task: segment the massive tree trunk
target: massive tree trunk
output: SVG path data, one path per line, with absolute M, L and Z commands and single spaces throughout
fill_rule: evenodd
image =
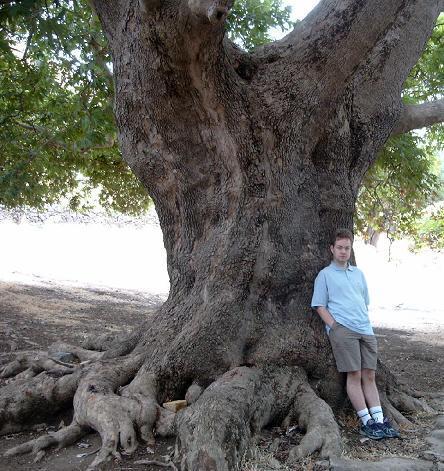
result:
M 3 399 L 2 432 L 20 429 L 30 380 L 42 385 L 42 375 L 47 379 L 36 400 L 51 403 L 51 388 L 61 388 L 66 395 L 74 394 L 74 423 L 57 437 L 45 437 L 11 452 L 41 451 L 51 444 L 72 442 L 89 426 L 102 433 L 103 447 L 93 465 L 117 454 L 118 443 L 129 452 L 135 448 L 137 434 L 149 442 L 154 421 L 159 433 L 176 433 L 184 469 L 235 469 L 253 434 L 270 422 L 294 416 L 307 430 L 306 440 L 291 454 L 294 459 L 319 448 L 326 457 L 340 451 L 339 437 L 330 406 L 339 408 L 344 399 L 343 382 L 336 369 L 322 324 L 309 308 L 314 275 L 329 262 L 330 235 L 338 227 L 353 228 L 354 207 L 361 179 L 401 117 L 401 85 L 417 59 L 440 11 L 439 1 L 364 0 L 324 1 L 284 39 L 248 54 L 224 38 L 224 24 L 231 2 L 220 0 L 180 0 L 160 2 L 153 0 L 93 1 L 111 46 L 116 90 L 115 110 L 123 156 L 153 198 L 163 232 L 171 284 L 169 298 L 150 321 L 130 337 L 113 341 L 99 354 L 64 345 L 52 349 L 73 351 L 84 363 L 56 384 L 48 382 L 45 364 L 26 358 L 5 369 L 4 376 L 20 372 L 17 400 Z M 404 420 L 395 407 L 415 409 L 420 404 L 399 391 L 392 376 L 384 369 L 380 379 L 384 402 L 396 420 Z M 190 405 L 183 413 L 169 414 L 156 404 L 186 396 Z M 70 366 L 58 363 L 58 373 L 70 373 Z

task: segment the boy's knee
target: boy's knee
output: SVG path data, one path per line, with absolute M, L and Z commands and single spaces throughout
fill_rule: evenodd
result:
M 375 370 L 369 369 L 363 369 L 361 373 L 362 380 L 366 382 L 375 382 Z
M 347 373 L 347 379 L 348 381 L 359 382 L 361 381 L 361 371 L 352 371 Z

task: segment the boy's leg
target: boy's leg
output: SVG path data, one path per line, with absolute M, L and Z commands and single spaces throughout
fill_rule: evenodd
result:
M 382 410 L 380 406 L 380 399 L 375 380 L 377 363 L 377 343 L 375 335 L 363 335 L 360 344 L 360 349 L 362 365 L 361 380 L 362 378 L 362 387 L 366 402 L 371 411 L 372 417 L 378 422 L 383 422 L 383 417 Z
M 370 410 L 369 411 L 372 417 L 378 424 L 385 437 L 390 438 L 396 438 L 400 436 L 399 431 L 394 428 L 388 419 L 384 417 L 380 402 L 379 394 L 377 388 L 375 378 L 375 372 L 377 364 L 377 347 L 376 338 L 373 336 L 363 336 L 361 343 L 361 349 L 362 369 L 361 373 L 362 387 L 366 402 Z
M 339 324 L 335 324 L 335 326 L 330 330 L 329 337 L 333 352 L 336 362 L 338 371 L 343 372 L 347 374 L 347 393 L 353 406 L 356 411 L 361 411 L 367 408 L 361 382 L 361 352 L 360 341 L 361 335 Z
M 347 394 L 353 406 L 356 411 L 360 411 L 367 408 L 366 402 L 361 383 L 361 371 L 351 371 L 347 373 L 347 380 L 346 384 Z
M 365 398 L 371 417 L 378 423 L 383 423 L 384 419 L 382 409 L 380 403 L 379 393 L 377 389 L 375 378 L 375 370 L 369 369 L 364 368 L 361 373 L 362 387 Z
M 362 371 L 352 371 L 347 373 L 347 394 L 361 422 L 360 433 L 372 439 L 380 439 L 384 437 L 383 433 L 372 417 L 367 407 L 362 387 Z
M 384 435 L 372 419 L 367 408 L 361 382 L 361 354 L 360 341 L 361 335 L 339 324 L 337 324 L 330 332 L 329 336 L 337 366 L 338 372 L 345 372 L 347 375 L 347 394 L 362 423 L 360 433 L 372 439 L 381 439 Z
M 366 403 L 369 408 L 373 408 L 379 406 L 380 406 L 380 400 L 379 395 L 376 384 L 375 377 L 375 370 L 363 368 L 361 374 L 362 388 Z

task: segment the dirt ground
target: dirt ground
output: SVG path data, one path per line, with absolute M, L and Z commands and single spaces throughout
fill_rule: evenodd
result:
M 0 367 L 12 358 L 15 352 L 43 349 L 57 340 L 79 345 L 87 336 L 116 331 L 129 330 L 140 323 L 164 300 L 160 297 L 149 296 L 139 292 L 61 286 L 44 281 L 40 285 L 0 282 Z M 375 328 L 379 343 L 380 357 L 402 381 L 418 390 L 433 392 L 443 391 L 444 339 L 444 325 L 438 323 L 431 328 L 423 329 L 419 326 L 401 329 Z M 10 458 L 1 456 L 7 449 L 44 433 L 56 430 L 60 423 L 69 424 L 69 412 L 55 417 L 47 423 L 39 424 L 34 431 L 0 437 L 0 470 L 5 471 L 83 471 L 94 458 L 93 454 L 100 446 L 100 439 L 97 434 L 91 434 L 73 446 L 60 450 L 52 450 L 38 463 L 33 463 L 33 457 L 26 455 Z M 431 415 L 418 415 L 411 417 L 412 427 L 405 429 L 401 440 L 386 440 L 378 442 L 360 438 L 356 433 L 357 422 L 351 412 L 339 417 L 345 448 L 345 456 L 365 460 L 373 460 L 382 456 L 403 456 L 420 457 L 426 448 L 424 437 L 431 429 L 435 418 Z M 242 468 L 246 471 L 283 469 L 304 470 L 315 469 L 316 455 L 291 468 L 286 467 L 283 463 L 290 447 L 298 443 L 303 434 L 294 424 L 288 431 L 275 428 L 265 430 Z M 105 469 L 114 470 L 163 469 L 156 466 L 138 465 L 137 460 L 154 460 L 166 462 L 174 451 L 174 440 L 159 440 L 152 451 L 141 445 L 135 455 L 122 457 L 122 462 L 111 462 Z M 442 403 L 435 402 L 434 407 L 441 407 Z M 6 381 L 0 380 L 0 388 Z

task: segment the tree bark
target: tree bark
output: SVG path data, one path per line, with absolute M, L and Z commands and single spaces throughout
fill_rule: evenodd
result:
M 245 443 L 225 434 L 210 448 L 196 447 L 205 432 L 192 425 L 208 411 L 205 398 L 216 407 L 232 394 L 234 377 L 244 392 L 227 417 L 220 408 L 221 427 L 244 432 L 257 412 L 252 407 L 252 396 L 263 390 L 260 427 L 287 416 L 293 410 L 319 448 L 337 431 L 319 429 L 320 415 L 332 422 L 327 404 L 313 410 L 306 405 L 315 397 L 335 408 L 344 402 L 343 380 L 336 370 L 321 320 L 309 308 L 313 282 L 318 271 L 329 262 L 330 237 L 337 227 L 353 228 L 354 207 L 362 177 L 397 123 L 401 107 L 401 87 L 429 35 L 439 11 L 437 1 L 366 0 L 324 1 L 283 40 L 247 54 L 224 38 L 224 23 L 231 1 L 218 0 L 157 2 L 129 0 L 93 1 L 112 50 L 116 94 L 115 111 L 122 153 L 153 199 L 164 236 L 171 287 L 168 299 L 150 322 L 124 341 L 116 341 L 82 376 L 74 398 L 75 411 L 72 436 L 79 434 L 79 426 L 100 430 L 104 447 L 93 465 L 117 455 L 119 442 L 128 451 L 134 450 L 137 429 L 149 441 L 157 403 L 184 397 L 193 387 L 206 392 L 181 416 L 158 411 L 158 432 L 177 433 L 187 469 L 233 469 L 245 450 Z M 286 382 L 285 396 L 270 408 L 270 384 Z M 296 457 L 314 450 L 306 444 L 292 454 Z M 324 447 L 326 455 L 339 452 L 339 446 Z M 47 444 L 37 443 L 32 448 L 41 451 Z
M 444 99 L 438 100 L 417 105 L 404 105 L 400 118 L 392 133 L 394 135 L 401 134 L 416 129 L 433 125 L 444 121 Z

